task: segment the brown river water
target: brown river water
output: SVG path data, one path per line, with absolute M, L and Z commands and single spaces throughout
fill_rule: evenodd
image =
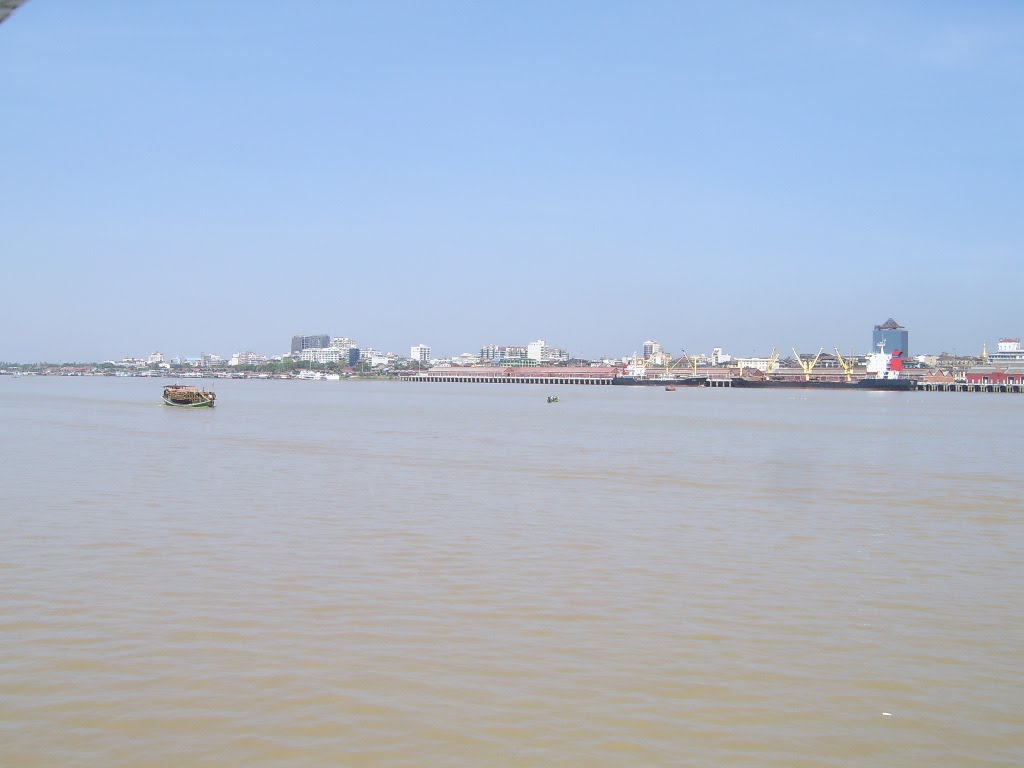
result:
M 1024 396 L 980 394 L 723 390 L 376 382 L 218 381 L 215 410 L 174 409 L 159 404 L 163 379 L 0 377 L 0 766 L 261 766 L 1017 766 L 1024 763 Z

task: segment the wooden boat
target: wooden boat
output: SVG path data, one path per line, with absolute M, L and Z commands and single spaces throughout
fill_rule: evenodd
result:
M 194 386 L 176 385 L 169 385 L 164 388 L 162 399 L 166 405 L 180 407 L 214 407 L 216 396 L 215 392 L 202 390 Z

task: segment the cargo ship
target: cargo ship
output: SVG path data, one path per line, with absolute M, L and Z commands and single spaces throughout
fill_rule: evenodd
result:
M 705 386 L 708 376 L 692 375 L 681 375 L 670 368 L 666 370 L 660 369 L 660 373 L 648 377 L 648 369 L 644 361 L 635 357 L 624 369 L 622 373 L 613 377 L 611 383 L 615 385 L 636 386 Z
M 897 349 L 890 354 L 884 352 L 884 342 L 879 344 L 879 352 L 868 355 L 867 361 L 866 376 L 858 380 L 812 379 L 808 377 L 802 378 L 783 379 L 735 377 L 731 380 L 731 386 L 743 388 L 790 388 L 813 389 L 845 389 L 884 391 L 910 391 L 916 389 L 917 384 L 914 379 L 902 377 L 903 368 L 902 351 Z

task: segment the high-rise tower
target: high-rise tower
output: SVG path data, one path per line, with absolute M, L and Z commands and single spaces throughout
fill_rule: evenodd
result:
M 885 352 L 892 353 L 898 350 L 902 352 L 902 358 L 909 359 L 908 338 L 908 331 L 890 317 L 884 324 L 874 326 L 872 338 L 872 352 L 878 352 L 880 342 L 884 342 Z
M 294 356 L 306 349 L 323 348 L 330 346 L 330 337 L 326 334 L 306 336 L 298 335 L 292 337 L 291 348 L 291 352 Z

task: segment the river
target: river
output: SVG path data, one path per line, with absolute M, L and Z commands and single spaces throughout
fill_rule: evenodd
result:
M 0 377 L 0 765 L 31 766 L 639 766 L 1017 766 L 1024 755 L 1024 483 L 1021 472 L 1024 396 L 992 394 L 771 391 L 375 382 L 217 381 L 217 409 L 175 409 L 160 405 L 160 379 Z

